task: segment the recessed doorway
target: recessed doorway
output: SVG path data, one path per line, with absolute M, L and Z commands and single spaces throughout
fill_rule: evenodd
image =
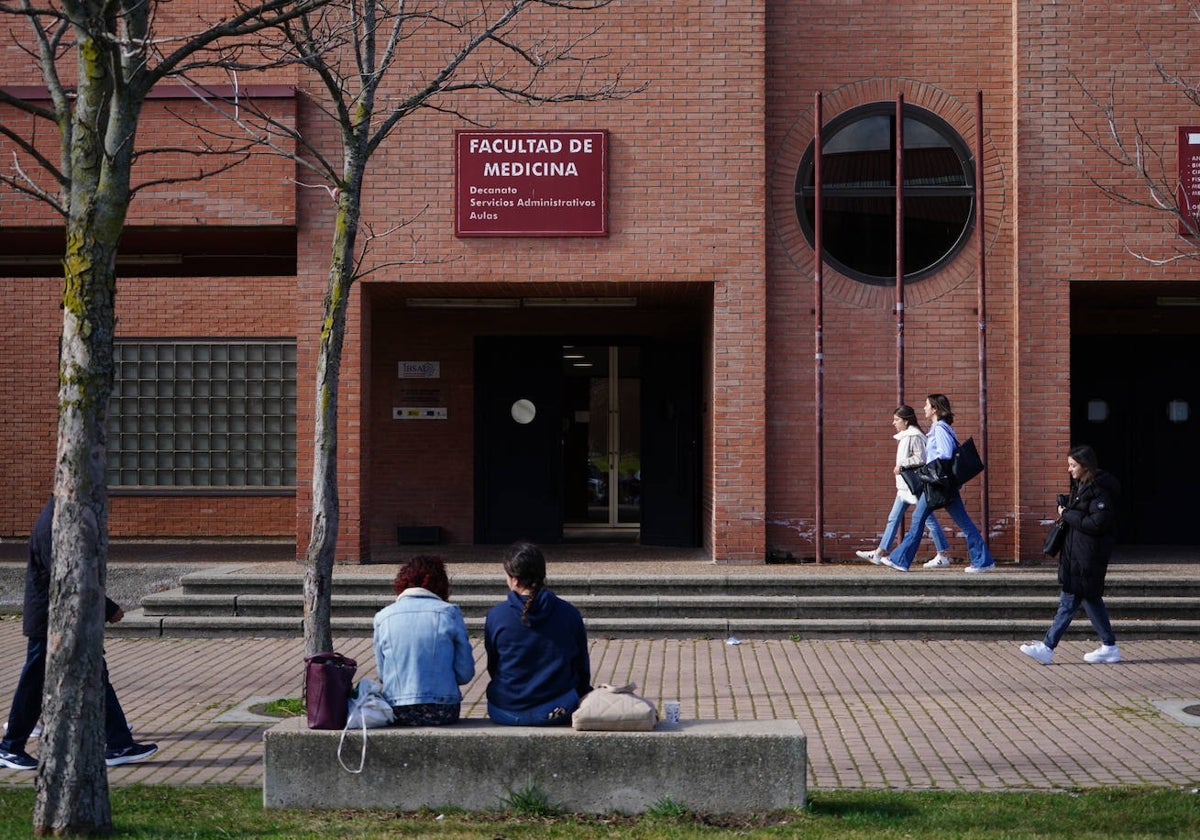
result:
M 635 337 L 609 340 L 535 337 L 485 337 L 476 341 L 475 494 L 475 540 L 479 543 L 505 543 L 524 538 L 540 542 L 640 542 L 647 545 L 692 546 L 699 544 L 699 398 L 696 351 Z

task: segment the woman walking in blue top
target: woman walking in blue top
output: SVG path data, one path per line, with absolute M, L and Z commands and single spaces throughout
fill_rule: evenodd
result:
M 859 558 L 876 563 L 890 551 L 900 528 L 902 517 L 908 507 L 917 503 L 918 499 L 909 488 L 901 473 L 904 468 L 917 467 L 925 463 L 926 439 L 919 426 L 914 408 L 901 404 L 893 413 L 892 424 L 896 432 L 893 436 L 898 442 L 896 461 L 893 472 L 896 494 L 883 534 L 875 550 L 855 551 Z M 935 556 L 923 565 L 928 569 L 951 566 L 948 540 L 936 517 L 931 513 L 928 520 L 928 528 L 936 550 Z
M 944 394 L 929 394 L 923 408 L 926 418 L 932 421 L 926 444 L 926 464 L 941 459 L 951 459 L 959 444 L 952 427 L 954 417 L 948 399 Z M 945 510 L 964 533 L 970 557 L 970 565 L 964 570 L 968 573 L 977 573 L 989 571 L 994 568 L 995 563 L 978 529 L 968 515 L 956 488 Z M 919 547 L 926 522 L 932 512 L 927 502 L 927 494 L 922 494 L 917 501 L 909 530 L 891 557 L 878 556 L 870 562 L 907 572 Z
M 485 620 L 485 648 L 490 681 L 486 690 L 489 717 L 496 723 L 507 725 L 567 725 L 582 696 L 591 690 L 590 665 L 586 632 L 581 615 L 576 608 L 546 588 L 546 563 L 538 546 L 519 541 L 507 550 L 504 566 L 509 592 L 505 601 L 491 608 Z

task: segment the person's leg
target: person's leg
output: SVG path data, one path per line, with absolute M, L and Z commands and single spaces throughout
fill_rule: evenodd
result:
M 927 528 L 938 554 L 946 554 L 949 550 L 949 544 L 948 539 L 942 527 L 935 516 L 932 511 L 927 521 Z
M 963 532 L 967 545 L 972 567 L 977 568 L 988 568 L 994 565 L 994 561 L 981 534 L 967 513 L 960 496 L 956 494 L 947 506 L 946 510 Z
M 1083 599 L 1083 607 L 1099 637 L 1102 644 L 1107 647 L 1116 646 L 1116 638 L 1112 629 L 1108 611 L 1102 597 Z
M 926 526 L 926 521 L 931 513 L 926 501 L 926 496 L 922 494 L 914 508 L 910 528 L 890 558 L 892 564 L 904 570 L 909 568 L 918 549 Z
M 1060 595 L 1060 601 L 1058 610 L 1051 624 L 1044 637 L 1043 642 L 1051 650 L 1055 649 L 1071 623 L 1080 605 L 1081 600 L 1078 596 L 1062 591 Z
M 488 702 L 488 717 L 497 724 L 515 726 L 539 726 L 570 725 L 571 715 L 578 706 L 580 701 L 578 693 L 572 689 L 560 697 L 523 711 L 517 712 L 501 709 Z
M 126 718 L 120 703 L 110 681 L 106 661 L 102 660 L 102 678 L 105 695 L 105 711 L 106 745 L 107 750 L 121 749 L 133 745 L 134 741 Z
M 42 711 L 42 700 L 45 676 L 47 645 L 47 637 L 30 637 L 27 642 L 27 656 L 14 694 L 6 731 L 0 743 L 0 749 L 9 752 L 24 752 L 29 737 L 37 723 Z
M 392 707 L 395 718 L 393 726 L 436 726 L 457 723 L 460 718 L 461 704 L 446 704 L 426 703 Z
M 897 493 L 894 503 L 888 517 L 884 532 L 878 545 L 878 554 L 885 555 L 891 548 L 897 535 L 901 518 L 909 504 Z

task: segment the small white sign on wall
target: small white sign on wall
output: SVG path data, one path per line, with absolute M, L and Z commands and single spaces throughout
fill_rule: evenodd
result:
M 448 418 L 448 410 L 444 407 L 393 407 L 393 420 L 444 420 Z
M 398 366 L 398 379 L 440 379 L 440 361 L 399 361 Z

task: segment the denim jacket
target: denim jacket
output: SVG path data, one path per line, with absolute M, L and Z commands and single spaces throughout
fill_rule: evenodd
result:
M 388 700 L 394 707 L 421 704 L 458 704 L 463 699 L 459 686 L 471 681 L 475 672 L 474 658 L 460 607 L 441 600 L 437 595 L 423 588 L 409 588 L 400 593 L 395 602 L 377 613 L 374 619 L 374 649 L 378 674 Z

